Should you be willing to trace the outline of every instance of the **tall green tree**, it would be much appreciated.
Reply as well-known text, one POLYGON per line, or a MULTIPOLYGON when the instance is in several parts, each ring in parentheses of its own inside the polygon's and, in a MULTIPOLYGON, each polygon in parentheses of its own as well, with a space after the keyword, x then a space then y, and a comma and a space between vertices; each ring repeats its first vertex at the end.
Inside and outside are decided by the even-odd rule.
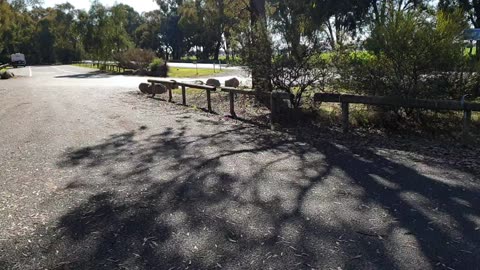
POLYGON ((183 6, 184 0, 157 0, 162 16, 162 21, 160 25, 160 38, 165 47, 165 51, 166 53, 165 57, 167 60, 170 56, 174 59, 180 59, 190 49, 187 45, 185 34, 179 24, 181 17, 179 13, 179 9, 183 6))
POLYGON ((152 50, 159 56, 164 56, 165 52, 165 48, 163 45, 161 38, 161 25, 163 21, 163 13, 159 10, 153 10, 155 11, 148 12, 143 15, 143 22, 135 31, 134 40, 135 38, 135 43, 139 48, 152 50))
POLYGON ((469 21, 472 25, 472 26, 476 28, 480 28, 480 0, 440 0, 438 4, 440 9, 445 10, 450 10, 458 8, 462 10, 469 21))

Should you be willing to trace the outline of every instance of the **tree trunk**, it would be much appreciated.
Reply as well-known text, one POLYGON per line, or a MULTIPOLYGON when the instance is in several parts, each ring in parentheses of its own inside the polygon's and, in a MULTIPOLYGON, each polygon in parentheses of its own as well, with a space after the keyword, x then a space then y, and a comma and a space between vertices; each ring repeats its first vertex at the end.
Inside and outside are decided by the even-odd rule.
POLYGON ((230 46, 229 42, 230 38, 230 34, 228 30, 227 31, 226 30, 224 34, 225 36, 225 44, 224 42, 225 48, 224 48, 226 56, 226 61, 229 62, 230 62, 230 46))
POLYGON ((252 80, 253 88, 258 92, 270 92, 272 89, 270 72, 271 70, 271 59, 272 53, 268 34, 266 14, 265 4, 266 0, 250 0, 251 35, 250 39, 251 46, 249 50, 249 55, 252 71, 252 80))
POLYGON ((214 59, 217 63, 219 59, 220 50, 221 46, 221 41, 217 41, 216 48, 215 46, 214 59))

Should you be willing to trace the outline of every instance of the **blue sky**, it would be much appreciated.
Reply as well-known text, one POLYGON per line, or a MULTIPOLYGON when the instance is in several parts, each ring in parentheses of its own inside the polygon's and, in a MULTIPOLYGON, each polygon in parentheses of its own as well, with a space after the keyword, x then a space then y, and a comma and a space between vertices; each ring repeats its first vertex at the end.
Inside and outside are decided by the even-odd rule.
MULTIPOLYGON (((130 1, 124 0, 100 0, 101 3, 108 6, 112 6, 116 3, 122 3, 127 4, 131 6, 138 12, 144 12, 153 10, 159 8, 155 1, 151 0, 128 0, 130 1)), ((44 0, 44 6, 49 7, 55 6, 53 5, 69 2, 77 8, 80 9, 89 9, 91 2, 90 0, 69 0, 71 1, 65 0, 44 0)))

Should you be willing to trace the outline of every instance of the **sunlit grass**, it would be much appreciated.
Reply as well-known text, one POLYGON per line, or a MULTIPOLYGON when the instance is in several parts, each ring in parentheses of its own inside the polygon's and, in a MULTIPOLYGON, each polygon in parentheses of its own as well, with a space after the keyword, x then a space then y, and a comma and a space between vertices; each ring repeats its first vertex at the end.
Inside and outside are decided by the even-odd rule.
POLYGON ((177 78, 193 78, 212 75, 217 75, 222 73, 223 72, 219 70, 207 69, 202 69, 182 68, 177 68, 169 67, 168 77, 177 78))
MULTIPOLYGON (((221 74, 223 71, 211 69, 203 69, 181 68, 174 68, 170 67, 169 70, 168 77, 177 78, 193 78, 217 75, 221 74)), ((74 66, 86 68, 99 70, 98 69, 96 65, 84 63, 77 63, 72 65, 74 66)))
MULTIPOLYGON (((197 95, 201 94, 206 93, 206 90, 199 89, 193 88, 186 88, 186 94, 189 95, 197 95)), ((172 91, 173 94, 181 95, 182 93, 181 87, 173 90, 172 91)))

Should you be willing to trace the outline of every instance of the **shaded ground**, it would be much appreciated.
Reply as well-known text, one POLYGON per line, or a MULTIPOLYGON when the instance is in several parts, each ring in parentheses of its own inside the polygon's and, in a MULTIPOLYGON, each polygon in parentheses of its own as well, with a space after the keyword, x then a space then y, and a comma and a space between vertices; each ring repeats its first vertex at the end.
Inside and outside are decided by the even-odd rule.
POLYGON ((480 269, 480 181, 477 169, 461 163, 475 156, 475 150, 438 145, 427 141, 412 142, 405 139, 346 137, 334 132, 302 142, 295 137, 228 120, 221 116, 210 116, 177 106, 131 94, 132 90, 105 86, 102 92, 91 86, 91 79, 60 78, 65 86, 72 80, 76 82, 63 89, 53 86, 57 81, 42 86, 39 81, 32 82, 39 88, 33 93, 26 88, 14 91, 8 86, 1 86, 0 137, 4 143, 0 149, 0 183, 4 187, 0 195, 0 269, 359 269, 480 269))

